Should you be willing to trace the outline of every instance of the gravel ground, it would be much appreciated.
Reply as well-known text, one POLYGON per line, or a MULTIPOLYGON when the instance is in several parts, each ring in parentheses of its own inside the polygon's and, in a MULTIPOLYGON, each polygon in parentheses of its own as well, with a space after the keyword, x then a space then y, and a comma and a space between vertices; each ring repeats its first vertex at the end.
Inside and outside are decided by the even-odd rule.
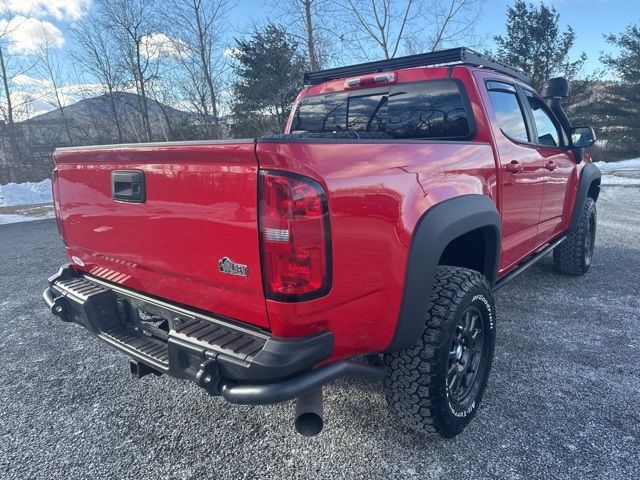
POLYGON ((549 256, 497 293, 498 337, 494 367, 480 413, 463 434, 450 441, 428 439, 397 427, 387 413, 380 385, 340 380, 326 389, 326 428, 320 436, 308 440, 293 433, 291 404, 268 407, 238 407, 207 396, 192 385, 165 377, 131 380, 126 359, 75 326, 61 323, 46 311, 40 296, 46 280, 65 260, 53 220, 0 226, 0 243, 3 265, 0 280, 0 477, 5 479, 166 478, 453 478, 636 478, 640 467, 640 338, 638 286, 640 282, 640 201, 639 188, 606 188, 599 203, 599 229, 595 264, 584 279, 554 275, 549 256))

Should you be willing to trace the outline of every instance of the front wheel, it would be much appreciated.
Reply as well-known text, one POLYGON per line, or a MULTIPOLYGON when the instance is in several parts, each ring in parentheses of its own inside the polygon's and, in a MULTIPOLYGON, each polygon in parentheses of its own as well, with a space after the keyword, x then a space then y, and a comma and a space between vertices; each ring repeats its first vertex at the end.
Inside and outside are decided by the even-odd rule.
POLYGON ((399 352, 385 354, 384 363, 386 371, 385 388, 386 399, 391 412, 404 424, 418 431, 450 438, 460 433, 476 414, 486 386, 493 359, 495 340, 495 309, 490 287, 485 277, 478 272, 460 267, 438 266, 437 272, 426 317, 423 334, 412 347, 399 352))
POLYGON ((579 223, 575 231, 567 239, 554 249, 553 254, 553 260, 554 268, 557 272, 568 275, 580 276, 585 274, 589 269, 591 265, 595 247, 597 214, 595 201, 591 198, 587 198, 582 211, 579 223))

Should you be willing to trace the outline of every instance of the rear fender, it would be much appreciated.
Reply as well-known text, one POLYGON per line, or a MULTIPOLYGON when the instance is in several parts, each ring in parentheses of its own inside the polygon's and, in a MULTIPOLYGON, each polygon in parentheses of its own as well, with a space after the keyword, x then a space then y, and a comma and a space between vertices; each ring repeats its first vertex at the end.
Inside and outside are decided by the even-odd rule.
POLYGON ((491 285, 495 284, 501 245, 501 222, 499 214, 494 203, 489 197, 479 194, 470 194, 449 199, 435 205, 422 215, 413 233, 406 269, 403 298, 395 334, 386 351, 398 351, 412 346, 422 333, 427 309, 438 263, 445 249, 450 242, 464 234, 481 228, 485 237, 484 266, 485 274, 491 285))

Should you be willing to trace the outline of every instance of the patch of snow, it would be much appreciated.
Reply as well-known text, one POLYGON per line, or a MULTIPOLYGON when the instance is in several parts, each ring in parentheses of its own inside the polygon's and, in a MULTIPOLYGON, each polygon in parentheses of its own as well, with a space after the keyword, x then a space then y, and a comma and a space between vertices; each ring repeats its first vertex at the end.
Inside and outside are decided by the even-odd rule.
POLYGON ((632 159, 614 162, 597 162, 593 163, 603 172, 608 171, 635 170, 640 171, 640 157, 632 159))
POLYGON ((640 186, 640 178, 629 177, 604 174, 601 182, 602 186, 640 186))
POLYGON ((54 218, 53 210, 42 215, 36 216, 29 215, 11 214, 0 214, 0 225, 22 222, 40 220, 54 218))
POLYGON ((47 179, 40 182, 29 182, 17 184, 15 183, 9 183, 5 185, 0 185, 0 206, 4 207, 9 206, 23 205, 44 204, 52 202, 51 185, 51 180, 47 179))
POLYGON ((627 160, 615 162, 596 162, 595 164, 602 172, 602 186, 640 186, 640 158, 635 158, 627 160))
POLYGON ((610 175, 603 175, 602 177, 601 186, 604 187, 640 187, 640 178, 633 178, 625 177, 610 175))

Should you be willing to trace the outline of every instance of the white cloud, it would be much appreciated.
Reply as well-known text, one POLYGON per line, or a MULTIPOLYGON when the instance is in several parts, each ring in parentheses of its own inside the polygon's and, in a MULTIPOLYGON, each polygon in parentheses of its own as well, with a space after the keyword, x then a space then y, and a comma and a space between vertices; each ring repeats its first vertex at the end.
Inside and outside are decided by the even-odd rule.
POLYGON ((8 12, 19 15, 42 18, 47 17, 52 17, 58 20, 76 20, 82 17, 87 12, 92 0, 5 0, 0 7, 0 13, 4 13, 8 12))
POLYGON ((153 34, 141 37, 141 41, 143 54, 150 59, 158 59, 163 57, 178 58, 184 53, 186 47, 180 40, 172 38, 162 33, 153 33, 153 34))
POLYGON ((224 50, 223 54, 225 57, 234 58, 238 58, 236 57, 240 54, 240 50, 236 48, 229 48, 225 50, 224 50))
MULTIPOLYGON (((53 87, 50 80, 37 78, 24 74, 15 76, 12 80, 12 83, 21 90, 28 91, 42 98, 46 98, 48 93, 53 91, 53 87)), ((103 85, 96 83, 79 83, 59 86, 59 90, 62 95, 63 100, 70 96, 71 102, 67 102, 63 101, 63 106, 77 101, 77 97, 87 95, 98 95, 104 93, 105 89, 103 85)))
POLYGON ((47 81, 43 79, 38 79, 25 74, 15 76, 12 80, 13 84, 21 88, 40 87, 44 87, 50 85, 47 81))
MULTIPOLYGON (((11 96, 13 105, 15 109, 14 115, 18 121, 26 119, 46 112, 56 108, 56 98, 54 97, 53 86, 49 80, 36 78, 25 74, 16 76, 12 79, 13 89, 11 96)), ((63 106, 68 106, 87 96, 96 96, 104 93, 104 86, 99 84, 88 83, 62 85, 59 89, 59 93, 63 106)), ((0 109, 3 109, 4 103, 0 97, 0 109)))
POLYGON ((64 38, 62 33, 58 27, 47 21, 33 18, 26 18, 22 16, 17 16, 9 21, 2 19, 0 21, 0 31, 5 32, 5 35, 9 42, 9 49, 11 53, 22 54, 30 54, 35 52, 45 39, 50 47, 61 48, 64 43, 64 38))

